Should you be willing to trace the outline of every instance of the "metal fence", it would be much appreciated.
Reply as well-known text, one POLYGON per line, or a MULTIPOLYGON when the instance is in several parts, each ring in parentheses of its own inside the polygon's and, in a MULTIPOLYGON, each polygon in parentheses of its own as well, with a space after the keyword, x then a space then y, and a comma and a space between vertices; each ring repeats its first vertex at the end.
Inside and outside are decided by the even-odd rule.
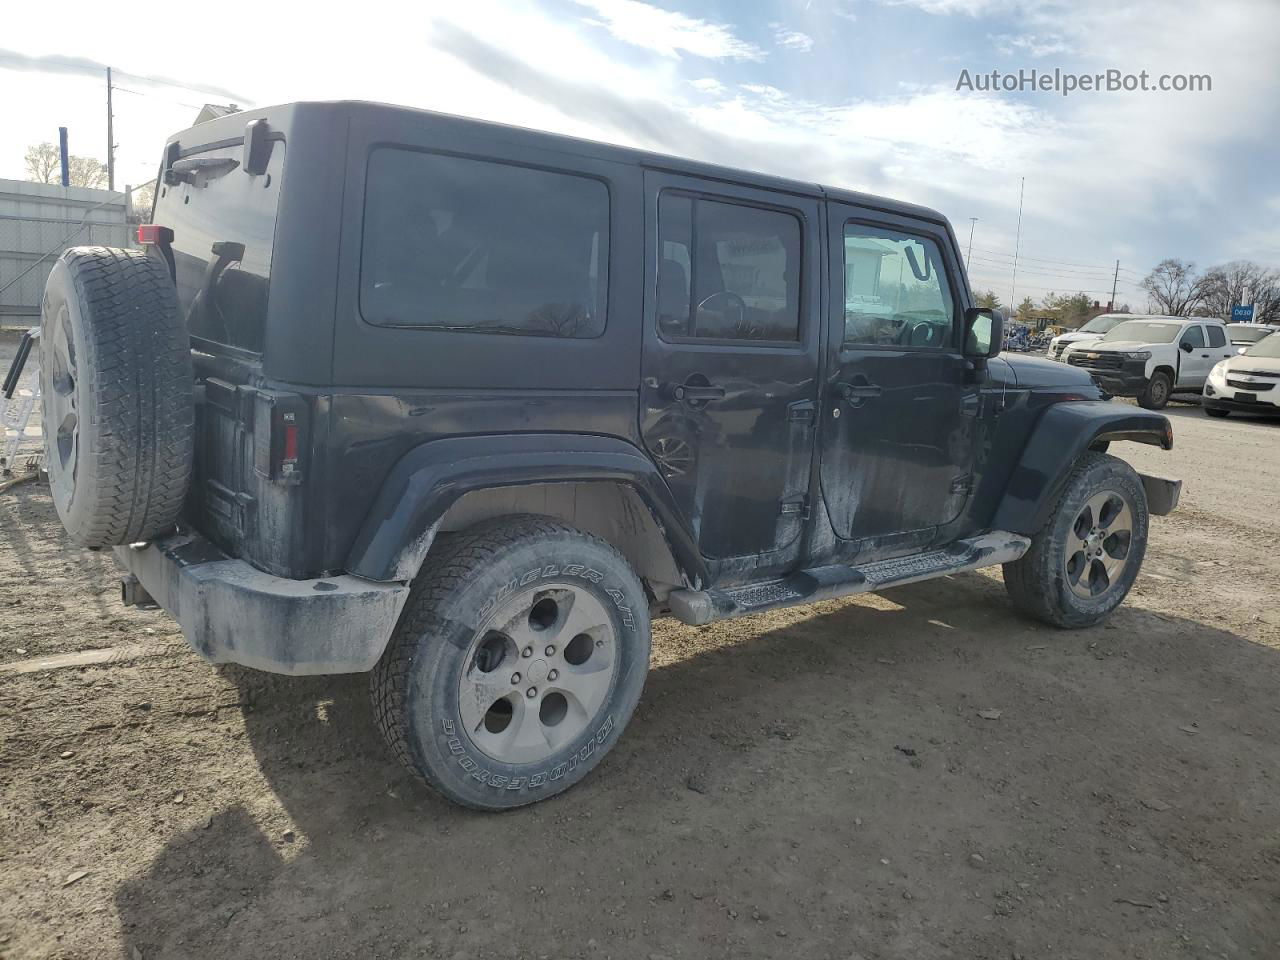
POLYGON ((135 245, 131 227, 126 222, 126 195, 120 192, 0 179, 0 326, 32 326, 38 319, 45 282, 54 262, 66 247, 87 244, 97 244, 121 247, 135 245))

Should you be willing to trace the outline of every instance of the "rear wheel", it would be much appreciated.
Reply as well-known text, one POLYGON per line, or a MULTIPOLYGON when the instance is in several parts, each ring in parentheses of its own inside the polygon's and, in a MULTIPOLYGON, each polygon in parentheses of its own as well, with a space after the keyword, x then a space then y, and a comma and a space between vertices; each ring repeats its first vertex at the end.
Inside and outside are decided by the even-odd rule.
POLYGON ((1208 416, 1218 418, 1225 418, 1229 416, 1229 411, 1224 409, 1217 409, 1209 407, 1204 407, 1203 409, 1208 416))
POLYGON ((1168 374, 1163 371, 1157 371, 1152 376, 1148 383, 1138 398, 1139 405, 1147 409, 1158 410, 1163 408, 1167 405, 1171 392, 1172 383, 1168 374))
POLYGON ((1144 488, 1138 475, 1127 463, 1109 455, 1092 452, 1084 454, 1070 473, 1057 507, 1042 530, 1032 538, 1032 547, 1021 559, 1003 566, 1005 584, 1013 602, 1023 612, 1056 626, 1076 628, 1094 625, 1111 613, 1126 597, 1140 569, 1145 552, 1149 516, 1144 488))
POLYGON ((414 586, 394 637, 374 673, 372 691, 377 719, 391 747, 409 769, 446 798, 477 809, 503 810, 558 794, 584 777, 613 745, 635 709, 647 673, 650 641, 647 596, 625 560, 607 543, 554 520, 535 516, 496 520, 450 538, 430 555, 414 586))

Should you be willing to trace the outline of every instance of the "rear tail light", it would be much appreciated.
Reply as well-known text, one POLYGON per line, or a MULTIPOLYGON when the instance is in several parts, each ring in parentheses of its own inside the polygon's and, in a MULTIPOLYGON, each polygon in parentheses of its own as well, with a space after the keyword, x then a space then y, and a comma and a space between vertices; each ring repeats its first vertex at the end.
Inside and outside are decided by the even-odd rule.
POLYGON ((304 456, 308 415, 307 401, 297 394, 260 390, 256 392, 254 422, 254 467, 259 475, 276 483, 293 484, 302 482, 305 467, 304 456))
POLYGON ((170 228, 156 224, 140 224, 137 229, 137 240, 140 244, 149 245, 153 244, 166 245, 172 242, 174 235, 170 228))

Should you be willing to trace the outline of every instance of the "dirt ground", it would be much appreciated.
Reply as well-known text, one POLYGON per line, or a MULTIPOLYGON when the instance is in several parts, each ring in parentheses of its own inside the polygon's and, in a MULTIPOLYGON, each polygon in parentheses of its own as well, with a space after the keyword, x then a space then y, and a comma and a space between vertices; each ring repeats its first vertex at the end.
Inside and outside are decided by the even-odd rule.
POLYGON ((1061 633, 1016 617, 991 571, 701 628, 657 624, 654 664, 639 711, 620 743, 587 781, 561 798, 498 817, 449 807, 410 781, 384 750, 371 721, 364 677, 293 680, 209 666, 189 651, 166 614, 122 609, 109 559, 66 543, 46 491, 33 481, 0 495, 0 956, 80 958, 793 958, 1272 958, 1280 956, 1280 679, 1280 423, 1208 420, 1196 407, 1171 407, 1178 439, 1173 453, 1122 443, 1112 451, 1187 483, 1182 509, 1155 522, 1146 568, 1128 602, 1103 628, 1061 633), (116 650, 110 662, 74 668, 28 664, 52 654, 116 650))

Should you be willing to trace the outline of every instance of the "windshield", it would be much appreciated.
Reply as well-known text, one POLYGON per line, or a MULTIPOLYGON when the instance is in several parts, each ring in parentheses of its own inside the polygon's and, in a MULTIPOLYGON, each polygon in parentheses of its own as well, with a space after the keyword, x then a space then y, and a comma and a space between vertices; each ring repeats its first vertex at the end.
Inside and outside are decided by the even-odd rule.
POLYGON ((1246 349, 1244 356, 1251 357, 1273 359, 1280 359, 1280 336, 1268 336, 1246 349))
POLYGON ((1164 343, 1173 342, 1182 328, 1182 324, 1170 322, 1157 322, 1130 320, 1121 323, 1114 327, 1102 338, 1102 342, 1129 341, 1144 343, 1164 343))
POLYGON ((1092 319, 1079 328, 1078 332, 1103 334, 1109 331, 1125 319, 1119 316, 1106 315, 1102 315, 1092 319))
POLYGON ((1264 339, 1273 332, 1271 328, 1242 324, 1229 324, 1226 329, 1230 340, 1234 343, 1256 343, 1264 339))

